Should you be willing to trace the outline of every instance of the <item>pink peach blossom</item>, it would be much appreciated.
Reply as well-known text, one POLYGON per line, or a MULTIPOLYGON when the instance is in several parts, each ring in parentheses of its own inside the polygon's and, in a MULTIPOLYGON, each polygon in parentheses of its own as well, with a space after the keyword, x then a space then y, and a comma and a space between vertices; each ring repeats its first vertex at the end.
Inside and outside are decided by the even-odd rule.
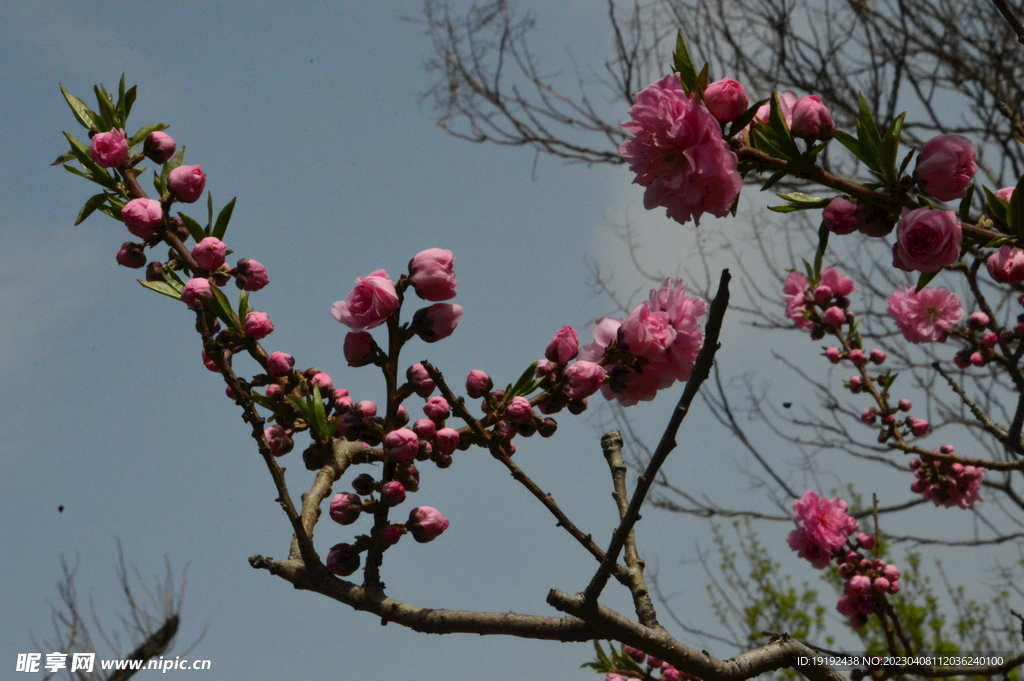
POLYGON ((332 314, 336 320, 356 331, 361 331, 379 326, 399 308, 399 300, 396 289, 385 270, 381 269, 373 272, 366 277, 357 278, 355 287, 346 300, 335 302, 332 307, 332 314))

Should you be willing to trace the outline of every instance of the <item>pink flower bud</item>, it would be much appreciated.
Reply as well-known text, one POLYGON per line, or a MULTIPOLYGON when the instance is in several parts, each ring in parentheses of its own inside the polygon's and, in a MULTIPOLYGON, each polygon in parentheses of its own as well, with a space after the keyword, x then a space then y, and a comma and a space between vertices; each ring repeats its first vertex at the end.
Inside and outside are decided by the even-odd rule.
POLYGON ((343 577, 348 576, 356 572, 359 568, 361 559, 359 553, 353 545, 345 543, 341 543, 332 547, 329 552, 326 563, 326 568, 329 573, 343 577))
POLYGON ((956 262, 959 258, 962 239, 962 230, 960 222, 955 212, 936 210, 925 207, 906 212, 902 217, 897 227, 897 241, 893 248, 893 265, 900 269, 925 273, 937 272, 943 268, 956 262))
POLYGON ((845 590, 848 595, 854 595, 866 593, 871 589, 871 581, 869 577, 861 574, 857 574, 849 579, 846 584, 845 590))
POLYGON ((272 454, 276 457, 282 456, 290 452, 293 448, 294 444, 292 439, 282 426, 275 424, 265 428, 264 435, 272 454))
POLYGON ((410 275, 409 280, 418 295, 425 300, 432 301, 446 301, 456 296, 456 281, 453 269, 454 256, 452 252, 444 249, 433 248, 418 253, 410 262, 409 267, 410 275))
POLYGON ((704 92, 705 104, 713 116, 720 122, 730 122, 740 117, 746 110, 748 106, 748 95, 743 85, 735 80, 723 79, 708 85, 704 92))
POLYGON ((196 309, 196 305, 201 297, 210 297, 212 294, 211 286, 209 280, 205 278, 198 277, 191 279, 185 284, 181 294, 183 302, 191 309, 196 309))
POLYGON ((398 525, 390 525, 381 530, 381 539, 386 546, 391 546, 397 543, 402 535, 402 528, 398 525))
POLYGON ((887 593, 890 587, 890 584, 889 580, 883 577, 876 577, 873 581, 872 585, 874 589, 877 593, 887 593))
POLYGON ((863 386, 863 380, 861 376, 854 376, 849 379, 850 388, 855 392, 859 391, 863 386))
POLYGON ((357 495, 349 493, 339 493, 333 497, 329 505, 329 513, 331 518, 336 522, 342 525, 348 525, 354 523, 358 518, 362 511, 362 504, 361 500, 357 495))
POLYGON ((863 411, 860 416, 860 420, 864 423, 868 425, 872 425, 876 423, 877 417, 877 410, 874 408, 868 408, 863 411))
POLYGON ((968 351, 959 351, 954 356, 954 364, 961 369, 965 369, 971 365, 971 353, 968 351))
POLYGON ((406 428, 401 428, 392 431, 387 434, 384 439, 384 443, 391 457, 396 460, 401 461, 410 461, 414 460, 419 450, 419 439, 415 432, 406 428))
POLYGON ((238 261, 237 266, 236 285, 243 290, 253 292, 260 290, 269 283, 269 279, 266 268, 258 262, 250 258, 243 258, 238 261))
POLYGON ((454 332, 463 314, 463 309, 461 305, 446 303, 435 303, 435 304, 417 311, 413 319, 413 328, 419 337, 430 344, 448 337, 454 332))
POLYGON ((824 353, 827 359, 833 364, 837 364, 841 361, 842 357, 842 351, 837 347, 830 347, 824 353))
POLYGON ((310 379, 311 383, 320 389, 321 395, 325 396, 330 394, 334 389, 332 378, 325 372, 315 372, 310 379))
POLYGON ((126 204, 121 212, 121 216, 129 232, 140 239, 146 239, 153 235, 162 222, 163 216, 162 206, 159 201, 148 199, 134 199, 126 204))
POLYGON ((912 417, 907 417, 906 422, 912 433, 918 437, 922 437, 928 433, 930 426, 929 422, 925 420, 912 417))
POLYGON ((973 312, 968 318, 968 324, 973 328, 977 330, 983 329, 988 326, 990 319, 984 312, 973 312))
POLYGON ((912 409, 912 404, 910 400, 906 399, 901 399, 898 403, 898 408, 900 411, 907 412, 912 409))
POLYGON ((511 422, 516 425, 528 422, 532 419, 533 410, 527 398, 520 396, 514 396, 510 402, 507 408, 508 417, 511 422))
POLYGON ((586 361, 577 361, 566 369, 564 375, 566 379, 566 395, 573 400, 582 399, 594 394, 601 388, 606 376, 604 368, 594 362, 586 361))
POLYGON ((429 397, 435 389, 435 383, 430 377, 423 364, 418 363, 411 366, 407 371, 406 375, 407 379, 412 386, 417 395, 423 398, 429 397))
POLYGON ((370 419, 376 416, 378 409, 377 405, 373 401, 367 400, 358 402, 354 406, 354 410, 360 414, 363 419, 370 419))
POLYGON ((837 306, 832 306, 827 309, 822 316, 822 320, 825 325, 834 328, 838 328, 844 324, 846 320, 846 315, 845 311, 837 306))
POLYGON ((887 354, 883 351, 879 349, 873 349, 870 354, 870 358, 871 362, 877 365, 881 365, 885 362, 887 358, 887 354))
POLYGON ((927 142, 918 157, 915 174, 925 194, 941 201, 950 201, 963 198, 966 194, 966 190, 977 170, 975 146, 967 138, 957 135, 940 135, 927 142))
POLYGON ((678 669, 672 668, 663 668, 662 675, 661 673, 660 681, 680 681, 682 678, 682 673, 678 669))
POLYGON ((367 331, 351 331, 346 334, 344 342, 343 349, 344 356, 349 365, 353 367, 359 367, 367 365, 371 363, 373 358, 376 345, 372 336, 367 331))
POLYGON ((274 330, 274 326, 269 317, 265 312, 257 311, 247 313, 244 324, 244 328, 247 334, 255 340, 259 340, 266 337, 274 330))
POLYGON ((646 653, 636 648, 629 646, 625 646, 623 650, 627 655, 638 663, 641 664, 645 662, 647 658, 646 653))
POLYGON ((988 332, 983 335, 982 342, 983 345, 988 348, 992 348, 996 346, 999 341, 999 336, 994 332, 988 332))
POLYGON ((862 366, 867 363, 867 359, 862 349, 855 349, 850 351, 849 358, 854 365, 858 367, 862 366))
POLYGON ((430 440, 434 439, 437 433, 437 427, 433 420, 429 419, 419 419, 414 424, 412 429, 421 440, 430 440))
POLYGON ((572 327, 568 326, 563 326, 553 337, 546 348, 545 357, 550 361, 555 363, 564 365, 576 357, 578 350, 578 335, 572 327))
POLYGON ((817 287, 813 292, 813 296, 816 303, 821 306, 825 306, 833 297, 833 291, 831 287, 822 285, 817 287))
POLYGON ((200 166, 194 166, 182 165, 170 171, 168 178, 168 185, 174 195, 181 201, 187 203, 192 203, 198 200, 203 193, 207 177, 200 166))
POLYGON ((192 250, 192 256, 200 267, 208 271, 214 271, 225 262, 225 255, 227 248, 225 243, 214 237, 206 237, 199 242, 192 250))
POLYGON ((435 396, 426 401, 423 408, 424 413, 431 419, 435 421, 444 420, 450 416, 450 405, 444 397, 440 396, 435 396))
POLYGON ((986 358, 982 353, 978 352, 974 352, 969 356, 970 363, 976 367, 983 367, 987 362, 986 358))
POLYGON ((829 111, 821 102, 820 98, 814 94, 799 99, 794 103, 792 111, 792 121, 790 127, 794 136, 812 140, 829 140, 835 135, 835 125, 829 111))
POLYGON ((409 422, 410 418, 409 413, 407 409, 404 405, 400 405, 397 410, 396 419, 396 425, 399 427, 405 426, 409 422))
POLYGON ((891 582, 895 582, 899 579, 901 575, 900 570, 896 566, 891 564, 887 564, 884 568, 883 573, 886 578, 891 582))
POLYGON ((474 399, 481 398, 493 388, 493 382, 489 376, 484 372, 479 370, 472 370, 467 377, 466 386, 466 392, 469 397, 474 399))
POLYGON ((273 383, 268 385, 265 392, 265 396, 269 399, 273 400, 282 399, 284 395, 283 387, 276 383, 273 383))
POLYGON ((1024 251, 1005 243, 997 252, 990 255, 986 261, 986 266, 991 277, 999 283, 1012 284, 1018 284, 1024 282, 1024 251))
POLYGON ((657 668, 662 667, 665 663, 661 660, 650 655, 648 655, 648 664, 652 667, 657 668))
POLYGON ((201 353, 202 360, 205 366, 209 371, 217 373, 220 371, 217 365, 208 355, 204 348, 201 353))
POLYGON ((373 272, 366 277, 357 278, 355 287, 346 300, 335 302, 332 306, 332 314, 335 319, 356 331, 364 330, 376 327, 397 311, 400 303, 397 292, 386 271, 381 269, 373 272))
POLYGON ((131 242, 126 242, 121 245, 116 255, 116 261, 119 265, 133 269, 137 269, 145 266, 147 261, 143 245, 131 242))
POLYGON ((386 482, 381 493, 381 498, 385 505, 389 507, 393 507, 402 503, 406 497, 406 490, 400 481, 393 481, 386 482))
POLYGON ((858 221, 857 217, 860 207, 845 196, 837 196, 830 201, 823 211, 822 215, 824 224, 829 231, 838 235, 850 234, 858 229, 858 221))
POLYGON ((287 353, 278 351, 268 356, 267 361, 267 370, 270 375, 276 377, 281 377, 286 375, 293 369, 295 362, 294 357, 287 353))
POLYGON ((446 427, 437 430, 435 442, 437 451, 443 455, 452 455, 456 450, 460 442, 460 436, 457 430, 446 427))
POLYGON ((143 153, 152 161, 159 164, 163 164, 172 157, 176 149, 176 141, 169 135, 160 131, 156 131, 147 136, 143 146, 143 153))
POLYGON ((352 484, 353 489, 360 495, 370 495, 375 489, 376 482, 371 474, 364 473, 357 476, 353 479, 352 484))
POLYGON ((424 506, 412 509, 406 527, 417 542, 424 543, 429 542, 441 535, 449 527, 449 521, 435 508, 424 506))
POLYGON ((124 164, 128 157, 129 149, 126 135, 124 129, 114 129, 107 132, 101 132, 93 135, 90 144, 90 157, 100 166, 106 168, 115 168, 124 164))
POLYGON ((875 544, 875 538, 870 534, 862 532, 856 536, 856 542, 863 550, 870 550, 874 548, 875 544))

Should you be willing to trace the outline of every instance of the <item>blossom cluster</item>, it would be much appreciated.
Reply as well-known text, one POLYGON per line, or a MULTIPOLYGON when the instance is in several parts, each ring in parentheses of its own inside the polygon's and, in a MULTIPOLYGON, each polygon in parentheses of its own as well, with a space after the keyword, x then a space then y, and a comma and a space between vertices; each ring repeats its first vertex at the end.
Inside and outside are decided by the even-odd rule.
POLYGON ((787 535, 787 542, 792 549, 818 569, 827 568, 833 555, 846 544, 848 536, 858 530, 858 522, 847 514, 847 503, 839 498, 827 499, 809 490, 802 497, 794 502, 795 521, 798 526, 787 535))
MULTIPOLYGON (((914 473, 915 479, 911 486, 912 491, 920 494, 938 506, 968 509, 981 499, 979 493, 986 469, 922 455, 921 458, 910 461, 910 468, 914 473)), ((950 455, 955 454, 955 449, 948 445, 940 448, 940 453, 950 455)))
POLYGON ((795 321, 797 328, 811 329, 812 338, 820 339, 828 332, 835 333, 845 324, 852 320, 846 311, 849 306, 849 296, 856 288, 852 281, 838 272, 834 267, 830 266, 823 269, 817 280, 811 282, 805 274, 798 271, 791 272, 785 281, 783 290, 787 316, 795 321))
POLYGON ((837 558, 839 575, 845 580, 843 594, 838 600, 836 608, 841 614, 848 617, 851 626, 858 629, 866 624, 868 616, 877 610, 881 597, 886 594, 899 593, 901 572, 896 566, 878 558, 873 559, 863 556, 857 549, 871 550, 875 544, 874 537, 862 532, 855 538, 856 548, 852 548, 837 558))

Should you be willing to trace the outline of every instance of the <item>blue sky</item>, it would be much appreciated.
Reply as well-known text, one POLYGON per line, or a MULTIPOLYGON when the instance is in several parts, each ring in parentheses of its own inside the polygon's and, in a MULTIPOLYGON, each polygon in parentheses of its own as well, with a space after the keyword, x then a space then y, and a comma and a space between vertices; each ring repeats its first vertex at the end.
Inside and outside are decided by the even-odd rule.
MULTIPOLYGON (((165 554, 175 566, 190 565, 179 653, 207 626, 207 636, 190 656, 211 659, 217 679, 337 678, 386 673, 396 679, 584 678, 590 647, 463 636, 428 637, 379 622, 248 567, 252 553, 284 557, 290 535, 269 479, 222 384, 199 363, 200 344, 184 307, 139 287, 136 273, 116 266, 113 255, 127 236, 122 226, 98 213, 76 228, 71 223, 93 187, 48 163, 66 150, 61 129, 85 138, 60 96, 58 82, 86 100, 97 81, 113 88, 122 71, 140 90, 129 128, 160 121, 187 151, 186 162, 203 166, 217 205, 239 197, 226 241, 236 253, 265 263, 273 283, 252 300, 277 326, 264 347, 293 353, 300 366, 318 366, 360 399, 382 400, 382 387, 373 369, 348 369, 340 353, 344 331, 329 315, 331 303, 347 295, 355 278, 384 267, 397 279, 411 255, 430 246, 454 250, 464 319, 454 337, 435 345, 412 345, 409 362, 428 358, 457 382, 471 369, 485 369, 499 382, 513 380, 564 323, 587 335, 587 323, 611 308, 587 287, 586 257, 599 260, 625 292, 639 285, 610 227, 635 213, 640 194, 625 169, 569 167, 520 151, 467 144, 441 132, 421 95, 431 84, 421 65, 431 54, 414 1, 369 3, 107 3, 6 3, 0 6, 0 106, 7 129, 0 140, 0 377, 0 496, 4 508, 0 534, 0 670, 51 634, 48 603, 55 601, 61 556, 80 561, 79 584, 108 623, 119 605, 113 576, 117 538, 143 574, 160 572, 165 554)), ((581 590, 595 566, 487 454, 476 450, 445 472, 429 469, 414 503, 439 507, 453 523, 442 539, 424 546, 405 541, 388 554, 385 578, 394 597, 425 606, 553 614, 543 601, 548 589, 581 590)), ((556 438, 522 442, 518 462, 603 544, 615 521, 607 474, 598 446, 599 420, 564 416, 556 438)), ((709 544, 707 526, 651 511, 640 526, 640 537, 669 592, 703 592, 703 574, 675 575, 675 565, 709 544)), ((602 9, 591 2, 545 4, 545 46, 573 45, 576 56, 595 58, 609 42, 602 9)), ((699 264, 688 248, 692 235, 656 215, 639 220, 653 265, 669 275, 699 264)), ((674 469, 691 492, 709 491, 733 473, 738 451, 729 444, 719 456, 674 469)), ((720 357, 735 368, 764 365, 765 335, 741 334, 720 357)), ((701 453, 721 438, 697 410, 681 440, 680 456, 701 453)), ((662 424, 675 395, 636 408, 642 429, 662 424)), ((321 551, 353 534, 326 521, 317 534, 321 551)), ((285 460, 296 497, 309 478, 296 455, 285 460)), ((609 604, 629 610, 624 594, 611 594, 609 604)))

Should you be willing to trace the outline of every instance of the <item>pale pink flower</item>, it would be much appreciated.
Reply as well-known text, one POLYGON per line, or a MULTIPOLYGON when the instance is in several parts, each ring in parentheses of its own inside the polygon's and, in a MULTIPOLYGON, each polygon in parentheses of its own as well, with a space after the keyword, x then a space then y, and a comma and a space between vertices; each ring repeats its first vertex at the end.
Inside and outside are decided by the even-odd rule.
POLYGON ((798 271, 793 271, 788 276, 784 284, 783 291, 786 304, 786 315, 793 319, 797 328, 813 328, 814 324, 804 314, 806 307, 806 300, 809 284, 806 276, 798 271))
POLYGON ((549 361, 564 365, 577 356, 578 350, 578 336, 574 329, 570 326, 563 326, 552 338, 547 347, 545 352, 545 356, 549 361))
POLYGON ((963 308, 959 298, 947 289, 926 287, 916 294, 913 287, 908 286, 896 290, 888 300, 888 312, 895 320, 906 340, 912 343, 935 342, 944 342, 951 328, 963 318, 963 308))
POLYGON ((827 266, 821 272, 820 287, 827 287, 831 293, 831 296, 848 296, 854 292, 856 288, 854 282, 837 271, 834 266, 827 266))
POLYGON ((594 394, 601 386, 605 379, 605 370, 599 365, 594 362, 582 360, 574 363, 565 370, 566 386, 566 393, 570 399, 582 399, 594 394))
POLYGON ((409 279, 417 294, 422 298, 429 301, 442 301, 452 299, 456 294, 456 280, 453 268, 454 257, 452 251, 436 248, 431 248, 418 253, 410 262, 409 268, 410 274, 409 279))
POLYGON ((1008 204, 1011 200, 1015 189, 1012 185, 1011 187, 1005 187, 998 190, 993 194, 997 197, 1008 204))
POLYGON ((373 328, 381 324, 399 308, 399 300, 396 289, 385 270, 379 269, 365 277, 357 278, 355 287, 346 300, 335 302, 332 306, 332 315, 336 320, 357 331, 373 328))
POLYGON ((951 265, 959 259, 962 239, 962 230, 960 222, 954 211, 941 211, 925 207, 906 212, 901 218, 897 228, 897 241, 893 248, 893 265, 899 269, 926 273, 937 272, 946 266, 951 265))
POLYGON ((212 271, 224 264, 227 247, 221 240, 211 236, 203 238, 192 250, 191 254, 200 267, 208 271, 212 271))
POLYGON ((975 147, 969 139, 958 135, 940 135, 927 142, 918 157, 915 174, 925 194, 941 201, 950 201, 963 198, 966 194, 966 190, 977 170, 975 147))
POLYGON ((702 213, 710 213, 720 218, 728 214, 742 186, 742 179, 737 171, 738 159, 724 140, 718 120, 692 95, 686 95, 681 87, 678 74, 672 74, 654 83, 637 94, 629 114, 632 120, 621 125, 635 137, 620 145, 618 151, 636 175, 634 182, 646 188, 644 199, 645 208, 665 207, 669 217, 683 224, 693 219, 697 224, 702 213))
POLYGON ((190 279, 184 286, 181 295, 183 300, 190 309, 194 309, 200 298, 212 296, 212 291, 210 283, 208 279, 200 277, 190 279))

